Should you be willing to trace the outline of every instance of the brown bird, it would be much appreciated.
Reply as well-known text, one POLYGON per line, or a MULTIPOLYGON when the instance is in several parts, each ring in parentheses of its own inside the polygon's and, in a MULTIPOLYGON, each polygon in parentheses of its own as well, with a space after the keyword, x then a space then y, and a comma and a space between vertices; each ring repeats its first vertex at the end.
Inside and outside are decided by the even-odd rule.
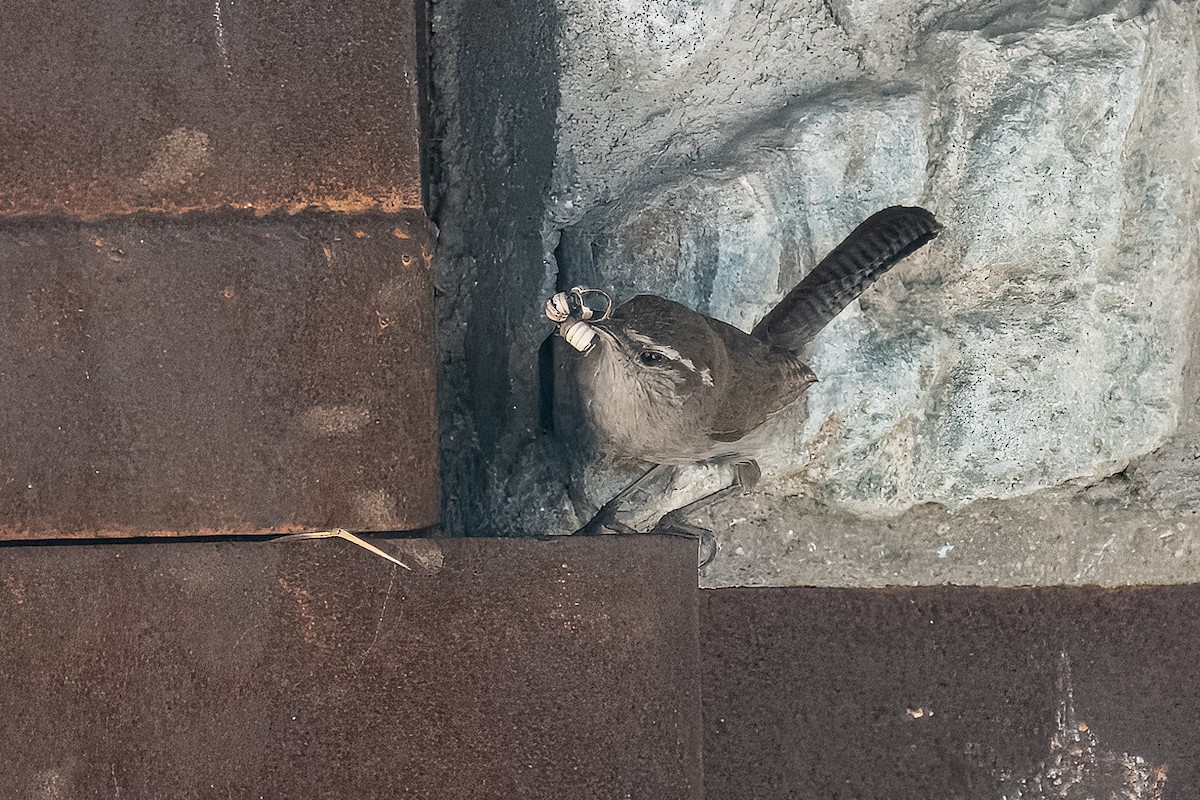
MULTIPOLYGON (((934 238, 943 227, 923 208, 897 206, 880 211, 861 224, 796 286, 748 333, 654 294, 634 296, 607 315, 586 322, 587 342, 568 336, 577 347, 584 343, 585 355, 579 371, 581 394, 590 425, 615 454, 659 465, 607 503, 578 533, 599 533, 603 528, 628 531, 614 516, 634 490, 665 486, 680 465, 711 463, 736 465, 733 486, 665 516, 655 530, 701 535, 710 533, 685 523, 683 516, 737 488, 749 489, 760 475, 756 458, 768 448, 776 433, 767 422, 801 397, 818 378, 802 360, 815 335, 892 266, 934 238)), ((559 329, 566 335, 568 322, 559 329)))

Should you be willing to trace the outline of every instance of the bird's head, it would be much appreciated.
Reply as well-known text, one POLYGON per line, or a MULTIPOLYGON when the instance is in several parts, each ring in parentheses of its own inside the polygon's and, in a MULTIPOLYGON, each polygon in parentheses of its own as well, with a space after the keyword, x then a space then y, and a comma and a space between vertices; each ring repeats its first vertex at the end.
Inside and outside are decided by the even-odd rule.
POLYGON ((726 372, 727 360, 720 342, 704 316, 679 303, 652 295, 638 295, 616 308, 609 318, 591 322, 596 332, 597 354, 605 363, 604 373, 617 373, 621 380, 614 381, 613 391, 619 392, 639 388, 651 398, 678 405, 713 388, 726 372))

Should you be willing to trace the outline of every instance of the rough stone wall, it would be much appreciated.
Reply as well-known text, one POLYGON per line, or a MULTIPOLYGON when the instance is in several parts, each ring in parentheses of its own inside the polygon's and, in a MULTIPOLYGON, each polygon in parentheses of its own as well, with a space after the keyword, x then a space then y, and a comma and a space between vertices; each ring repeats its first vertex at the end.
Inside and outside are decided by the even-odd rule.
POLYGON ((442 469, 445 527, 452 533, 520 533, 506 499, 514 509, 528 505, 545 459, 547 440, 538 434, 537 352, 546 330, 537 321, 535 308, 543 303, 549 266, 542 237, 547 199, 552 192, 558 98, 558 14, 551 0, 511 3, 485 8, 458 0, 439 0, 431 6, 431 216, 440 229, 437 288, 441 342, 442 469))
MULTIPOLYGON (((543 9, 543 48, 510 53, 513 65, 532 57, 557 105, 520 122, 537 140, 538 185, 500 186, 479 208, 444 207, 443 230, 463 218, 497 220, 490 263, 444 248, 442 270, 457 286, 448 305, 487 320, 490 376, 508 400, 479 416, 480 382, 468 387, 448 362, 445 402, 452 412, 444 450, 448 500, 463 526, 529 533, 563 532, 630 471, 568 468, 571 436, 547 436, 538 411, 542 299, 557 285, 600 284, 623 298, 640 291, 664 294, 747 329, 859 221, 887 204, 918 203, 934 211, 947 228, 934 244, 896 269, 820 335, 811 361, 822 380, 809 395, 809 412, 768 458, 761 491, 714 511, 724 550, 706 578, 711 583, 1129 582, 1194 578, 1190 509, 1196 504, 1197 384, 1189 367, 1196 337, 1198 60, 1196 7, 1192 3, 872 2, 666 2, 609 4, 568 0, 543 9), (462 471, 464 436, 478 448, 476 468, 462 471)), ((447 128, 469 119, 487 135, 443 139, 443 196, 479 185, 457 156, 469 150, 530 175, 529 139, 504 141, 499 132, 511 101, 478 109, 435 63, 435 87, 458 98, 458 107, 443 112, 447 128)), ((449 352, 481 347, 469 326, 446 328, 449 352)), ((471 20, 469 8, 435 3, 435 56, 439 19, 471 20)), ((479 53, 458 35, 450 51, 479 53)))

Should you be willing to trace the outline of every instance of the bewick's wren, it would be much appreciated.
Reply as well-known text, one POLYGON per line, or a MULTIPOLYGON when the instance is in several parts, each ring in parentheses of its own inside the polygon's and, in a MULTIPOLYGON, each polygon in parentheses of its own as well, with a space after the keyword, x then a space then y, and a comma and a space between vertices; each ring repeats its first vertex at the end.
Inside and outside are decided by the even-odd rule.
MULTIPOLYGON (((619 455, 661 465, 610 501, 581 532, 599 532, 599 528, 626 529, 614 519, 615 510, 634 488, 661 479, 680 465, 716 462, 738 465, 733 487, 749 488, 758 477, 757 457, 769 446, 773 433, 765 423, 797 400, 818 378, 802 360, 815 335, 888 269, 935 237, 942 226, 924 208, 890 207, 868 218, 828 255, 748 333, 659 296, 638 295, 598 319, 571 319, 575 326, 584 321, 585 337, 577 327, 567 339, 586 353, 578 373, 586 416, 602 442, 619 455)), ((677 517, 670 522, 677 527, 690 528, 677 517)))

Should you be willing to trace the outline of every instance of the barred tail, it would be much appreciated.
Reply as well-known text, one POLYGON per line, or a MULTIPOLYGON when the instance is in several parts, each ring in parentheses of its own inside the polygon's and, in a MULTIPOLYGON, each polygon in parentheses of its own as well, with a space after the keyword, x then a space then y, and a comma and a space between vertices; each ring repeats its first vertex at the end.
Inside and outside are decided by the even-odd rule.
POLYGON ((752 335, 771 344, 799 352, 849 304, 895 264, 934 238, 942 228, 931 213, 923 208, 895 206, 878 212, 862 223, 775 306, 753 330, 752 335))

